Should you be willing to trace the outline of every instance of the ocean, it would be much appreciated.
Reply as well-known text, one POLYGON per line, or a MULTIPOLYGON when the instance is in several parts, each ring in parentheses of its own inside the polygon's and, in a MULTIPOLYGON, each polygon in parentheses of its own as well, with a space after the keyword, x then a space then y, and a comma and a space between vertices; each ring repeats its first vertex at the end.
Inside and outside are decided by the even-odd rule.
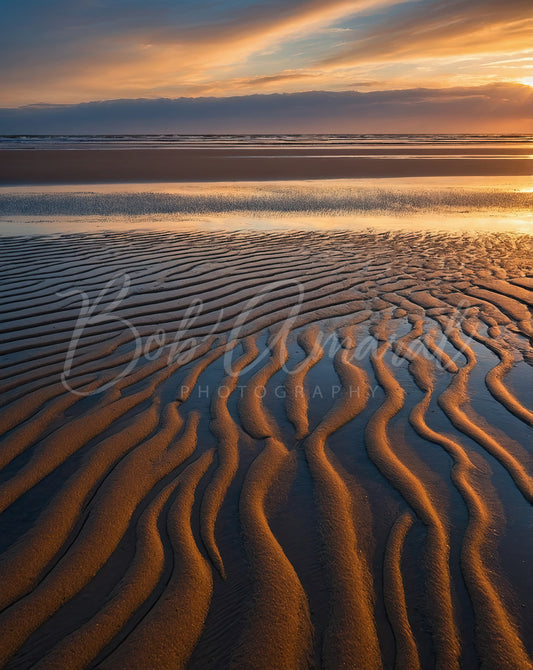
POLYGON ((22 148, 27 149, 126 148, 200 148, 285 147, 289 146, 298 147, 371 149, 398 148, 403 150, 410 149, 452 148, 493 149, 499 153, 503 150, 526 150, 533 145, 533 135, 527 134, 506 135, 500 134, 331 134, 215 134, 193 135, 169 134, 53 135, 0 135, 0 149, 22 148))

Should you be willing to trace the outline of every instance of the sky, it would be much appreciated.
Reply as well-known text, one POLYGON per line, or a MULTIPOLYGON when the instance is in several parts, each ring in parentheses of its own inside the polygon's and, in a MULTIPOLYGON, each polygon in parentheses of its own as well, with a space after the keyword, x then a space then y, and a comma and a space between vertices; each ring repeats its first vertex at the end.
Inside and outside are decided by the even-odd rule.
MULTIPOLYGON (((240 117, 252 120, 258 106, 258 95, 269 95, 269 105, 278 100, 277 117, 283 118, 284 110, 302 100, 302 93, 340 93, 328 98, 333 109, 322 108, 308 124, 315 130, 332 131, 342 117, 344 126, 357 111, 348 93, 366 94, 368 105, 360 104, 362 133, 372 126, 367 107, 382 94, 381 126, 398 124, 403 132, 406 118, 414 125, 421 119, 416 108, 424 91, 430 91, 433 131, 475 131, 492 131, 501 120, 501 132, 532 132, 531 115, 524 105, 533 89, 533 16, 530 0, 149 0, 2 0, 0 7, 0 118, 11 128, 16 117, 23 127, 67 117, 75 124, 92 110, 101 113, 102 101, 127 100, 130 119, 141 116, 149 99, 155 116, 165 107, 162 99, 183 100, 180 109, 198 110, 217 98, 222 111, 238 100, 240 117), (476 120, 471 116, 481 95, 489 109, 476 120), (457 100, 456 114, 446 116, 457 100), (197 99, 188 108, 183 99, 197 99), (401 101, 401 115, 393 106, 401 101), (90 108, 79 103, 100 103, 90 108)), ((212 121, 203 123, 205 132, 217 130, 212 121)), ((192 128, 193 116, 187 122, 192 128)))

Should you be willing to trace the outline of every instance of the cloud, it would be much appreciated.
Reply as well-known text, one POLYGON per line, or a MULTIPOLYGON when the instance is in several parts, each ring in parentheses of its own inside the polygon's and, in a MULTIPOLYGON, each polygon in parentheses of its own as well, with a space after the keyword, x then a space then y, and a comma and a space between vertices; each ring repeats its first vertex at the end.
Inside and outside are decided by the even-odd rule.
POLYGON ((50 103, 74 103, 98 99, 224 96, 265 92, 296 92, 306 89, 343 91, 355 85, 364 88, 406 88, 480 84, 501 80, 525 80, 529 63, 521 58, 528 52, 532 27, 531 0, 229 0, 223 3, 212 0, 66 0, 3 0, 0 27, 0 58, 2 73, 0 104, 8 107, 42 101, 50 103), (486 66, 499 60, 499 66, 486 66))
POLYGON ((284 71, 273 75, 259 76, 242 79, 240 83, 243 85, 250 85, 259 86, 294 80, 301 80, 314 77, 316 73, 301 71, 290 72, 284 71))
POLYGON ((0 109, 0 134, 31 134, 54 133, 65 134, 104 133, 197 133, 356 132, 532 132, 533 87, 517 84, 494 84, 480 87, 361 92, 338 92, 312 91, 301 93, 241 96, 224 98, 200 98, 116 100, 68 105, 29 106, 12 109, 0 109))
POLYGON ((153 93, 161 90, 178 92, 196 86, 207 85, 215 72, 221 72, 242 64, 250 56, 299 36, 309 34, 358 11, 398 0, 301 0, 265 2, 251 2, 246 4, 224 3, 224 11, 202 11, 202 3, 196 3, 196 11, 190 11, 191 3, 170 3, 159 0, 149 3, 111 1, 67 3, 63 0, 41 3, 30 0, 10 0, 0 28, 0 58, 3 62, 3 90, 0 94, 3 101, 18 100, 29 102, 27 96, 46 88, 48 96, 59 101, 74 93, 80 99, 144 92, 153 93))
POLYGON ((393 19, 387 17, 380 23, 373 25, 370 34, 357 34, 355 41, 316 65, 324 67, 386 61, 409 61, 426 58, 461 58, 466 55, 514 52, 530 47, 533 27, 531 0, 454 0, 440 0, 436 2, 416 3, 393 19))

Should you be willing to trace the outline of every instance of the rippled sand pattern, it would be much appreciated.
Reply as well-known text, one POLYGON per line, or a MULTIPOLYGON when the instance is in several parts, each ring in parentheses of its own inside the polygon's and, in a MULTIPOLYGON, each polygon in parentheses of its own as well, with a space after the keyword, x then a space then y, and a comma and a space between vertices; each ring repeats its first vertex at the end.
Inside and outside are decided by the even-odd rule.
POLYGON ((459 234, 308 232, 106 233, 2 239, 0 351, 3 357, 0 465, 0 666, 10 668, 308 668, 532 668, 533 460, 528 392, 531 388, 532 291, 530 237, 512 234, 459 234))

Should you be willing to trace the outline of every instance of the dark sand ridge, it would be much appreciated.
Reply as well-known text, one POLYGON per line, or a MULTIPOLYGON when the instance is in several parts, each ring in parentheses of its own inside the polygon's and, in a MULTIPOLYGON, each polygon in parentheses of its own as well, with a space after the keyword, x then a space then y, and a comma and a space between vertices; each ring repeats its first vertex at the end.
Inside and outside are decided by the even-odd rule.
MULTIPOLYGON (((414 235, 410 233, 303 233, 287 236, 276 233, 170 233, 102 234, 0 240, 6 262, 2 274, 5 321, 0 338, 6 364, 2 374, 3 457, 0 484, 3 509, 1 651, 6 667, 184 667, 190 657, 194 667, 265 667, 265 662, 307 667, 308 660, 322 666, 449 667, 481 661, 487 668, 529 668, 533 627, 525 600, 529 575, 519 557, 529 557, 533 455, 526 436, 532 418, 519 377, 528 371, 530 238, 524 235, 414 235), (85 397, 66 393, 59 378, 77 316, 76 296, 55 296, 56 289, 82 288, 93 303, 114 271, 129 270, 130 286, 114 313, 136 328, 153 359, 142 357, 128 374, 101 394, 85 397), (313 501, 321 547, 313 558, 325 587, 323 619, 310 605, 319 598, 302 557, 315 547, 288 548, 277 521, 306 489, 313 501), (219 637, 227 623, 208 617, 235 582, 248 584, 226 613, 236 622, 233 637, 219 637), (396 422, 405 412, 412 427, 407 451, 398 443, 396 422), (202 297, 205 311, 194 320, 183 320, 193 297, 202 297), (338 384, 338 394, 316 398, 312 390, 316 382, 338 384), (173 337, 179 331, 188 359, 172 357, 173 337), (233 373, 223 365, 228 347, 233 350, 233 373), (162 342, 151 336, 161 326, 171 338, 162 342), (365 491, 369 510, 361 505, 354 486, 365 491), (300 312, 287 322, 301 295, 300 312), (413 586, 421 579, 427 586, 425 594, 413 586), (412 378, 416 391, 405 382, 403 371, 412 378), (288 395, 272 393, 279 382, 288 395), (250 304, 263 287, 264 300, 250 304), (504 552, 513 545, 517 560, 504 552)), ((85 327, 68 381, 87 391, 102 388, 122 371, 133 353, 135 331, 121 321, 106 319, 85 327)), ((119 285, 100 298, 103 312, 116 302, 119 285)))
POLYGON ((29 150, 23 149, 0 149, 0 184, 93 183, 111 182, 160 181, 295 179, 315 178, 448 176, 457 175, 486 176, 531 175, 531 161, 527 157, 531 151, 502 158, 495 150, 489 156, 483 151, 459 149, 447 157, 448 149, 437 149, 428 157, 417 151, 417 156, 413 158, 411 150, 392 152, 387 150, 368 152, 333 149, 297 149, 289 147, 264 150, 247 148, 231 149, 87 149, 58 150, 48 149, 29 150), (468 158, 456 157, 467 153, 468 158))
POLYGON ((306 594, 294 569, 271 530, 267 511, 269 494, 283 470, 290 466, 291 455, 283 442, 274 417, 265 409, 258 389, 264 388, 268 381, 287 362, 286 331, 283 326, 271 339, 268 344, 271 354, 266 363, 251 378, 239 403, 238 411, 241 424, 248 435, 265 443, 264 447, 247 472, 243 484, 239 504, 240 519, 254 582, 254 605, 251 610, 233 661, 234 667, 307 667, 312 654, 312 627, 306 594))
MULTIPOLYGON (((482 490, 473 485, 471 479, 476 468, 460 444, 431 429, 426 422, 426 416, 434 390, 435 364, 418 353, 413 353, 405 343, 405 338, 394 343, 395 352, 409 361, 409 370, 419 388, 425 393, 424 397, 411 411, 409 419, 418 434, 422 437, 443 447, 454 459, 452 478, 470 511, 470 523, 467 529, 463 546, 463 567, 465 578, 469 583, 469 589, 478 623, 478 636, 480 645, 489 651, 494 647, 497 654, 503 652, 506 658, 517 667, 526 662, 527 654, 520 640, 516 635, 513 625, 492 584, 484 563, 481 549, 489 534, 490 525, 498 525, 498 510, 490 509, 489 501, 482 494, 482 490), (505 631, 502 636, 498 631, 505 631)), ((457 387, 462 385, 469 372, 472 358, 456 377, 450 387, 450 399, 457 391, 457 387)), ((448 406, 453 413, 455 404, 453 399, 448 406)), ((399 529, 404 528, 408 522, 405 518, 399 529)), ((433 352, 437 347, 434 342, 430 340, 433 352)), ((467 351, 463 343, 462 352, 467 351)), ((487 374, 496 370, 497 366, 487 374)))
MULTIPOLYGON (((386 394, 385 401, 370 419, 366 427, 366 442, 369 455, 380 471, 402 494, 418 517, 427 528, 427 560, 433 565, 434 569, 426 588, 429 600, 433 602, 432 608, 435 613, 434 631, 436 662, 437 667, 448 668, 459 667, 460 643, 457 628, 454 620, 449 570, 449 539, 445 524, 427 489, 409 465, 403 462, 400 456, 395 453, 387 429, 388 424, 404 405, 405 399, 405 392, 383 360, 385 353, 390 346, 387 320, 381 320, 373 329, 373 334, 381 344, 371 358, 376 377, 386 394)), ((413 315, 414 323, 413 331, 395 342, 396 348, 402 349, 422 334, 422 323, 418 315, 413 315)))
POLYGON ((357 667, 380 668, 382 663, 377 631, 373 614, 373 586, 366 559, 358 547, 358 540, 354 520, 358 518, 359 512, 355 507, 349 490, 342 477, 331 462, 326 446, 329 436, 360 413, 366 404, 369 396, 368 384, 362 372, 349 359, 355 346, 354 334, 340 332, 342 344, 333 362, 342 387, 342 393, 320 422, 305 439, 303 446, 313 483, 325 549, 331 605, 330 624, 324 635, 322 655, 325 667, 357 667), (358 388, 357 402, 352 400, 350 388, 358 388))

